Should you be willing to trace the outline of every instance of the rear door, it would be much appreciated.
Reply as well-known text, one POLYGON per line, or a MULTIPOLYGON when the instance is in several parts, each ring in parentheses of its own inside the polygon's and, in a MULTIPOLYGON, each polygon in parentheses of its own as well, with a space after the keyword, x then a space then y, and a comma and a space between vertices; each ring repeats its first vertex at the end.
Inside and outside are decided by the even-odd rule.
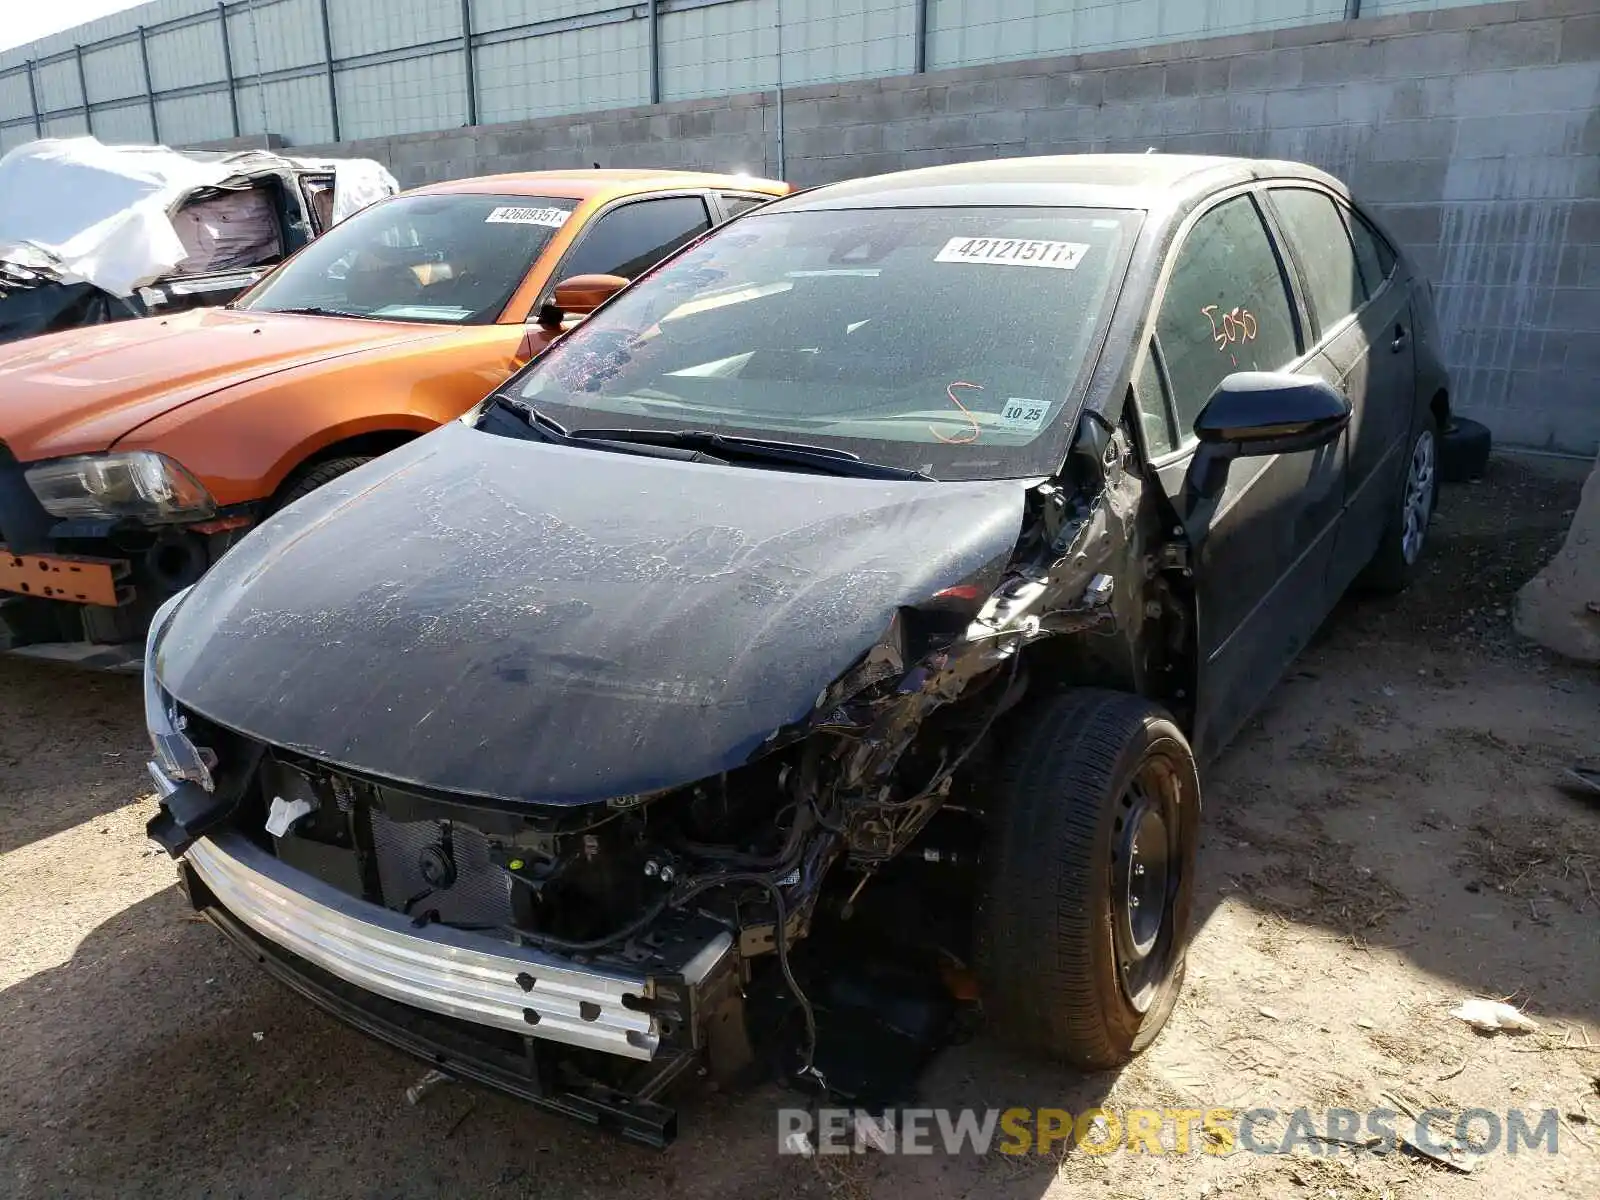
POLYGON ((1347 439, 1345 515, 1329 567, 1331 589, 1341 592, 1374 554, 1390 515, 1401 455, 1413 408, 1414 376, 1408 300, 1402 288, 1387 286, 1387 273, 1379 273, 1375 248, 1370 289, 1346 220, 1352 217, 1329 191, 1300 183, 1269 188, 1270 208, 1297 270, 1323 375, 1350 398, 1353 412, 1347 439))
POLYGON ((1146 441, 1162 484, 1185 521, 1196 599, 1200 656, 1194 741, 1202 755, 1214 754, 1261 702, 1332 606, 1326 576, 1345 494, 1342 441, 1312 452, 1236 460, 1217 502, 1186 513, 1182 497, 1184 478, 1195 453, 1194 421, 1223 377, 1240 370, 1289 370, 1319 373, 1315 355, 1305 352, 1304 315, 1254 194, 1246 189, 1227 196, 1193 217, 1171 251, 1158 299, 1149 358, 1134 380, 1146 441), (1167 413, 1149 411, 1161 403, 1167 413))

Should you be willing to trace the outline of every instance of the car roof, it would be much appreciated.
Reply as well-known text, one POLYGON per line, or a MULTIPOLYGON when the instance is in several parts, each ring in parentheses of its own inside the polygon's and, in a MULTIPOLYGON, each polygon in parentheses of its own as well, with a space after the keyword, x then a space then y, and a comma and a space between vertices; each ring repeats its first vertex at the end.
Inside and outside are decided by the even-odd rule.
POLYGON ((742 175, 676 170, 620 169, 593 168, 509 173, 456 179, 412 189, 408 194, 501 194, 556 197, 584 200, 679 188, 713 188, 753 191, 782 196, 789 190, 788 185, 778 181, 742 175))
POLYGON ((1305 164, 1255 159, 1149 153, 1145 154, 1095 154, 1009 158, 923 168, 826 185, 779 202, 772 210, 996 205, 1091 207, 1149 210, 1180 207, 1185 200, 1238 183, 1269 177, 1306 178, 1338 187, 1335 179, 1305 164))

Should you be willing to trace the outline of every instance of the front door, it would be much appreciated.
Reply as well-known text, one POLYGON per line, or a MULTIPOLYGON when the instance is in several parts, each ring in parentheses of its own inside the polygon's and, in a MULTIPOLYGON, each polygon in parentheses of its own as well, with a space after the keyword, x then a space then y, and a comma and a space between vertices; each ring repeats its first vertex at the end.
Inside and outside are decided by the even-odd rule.
POLYGON ((1178 448, 1158 464, 1159 475, 1185 521, 1196 593, 1199 651, 1194 739, 1198 752, 1207 756, 1220 749, 1261 702, 1331 608, 1326 575, 1344 498, 1344 438, 1317 451, 1234 461, 1218 500, 1186 512, 1182 502, 1183 483, 1196 443, 1189 430, 1221 379, 1237 371, 1294 370, 1321 374, 1321 365, 1303 352, 1302 315, 1290 289, 1285 269, 1253 196, 1242 192, 1207 209, 1178 241, 1157 313, 1154 351, 1172 410, 1178 448))

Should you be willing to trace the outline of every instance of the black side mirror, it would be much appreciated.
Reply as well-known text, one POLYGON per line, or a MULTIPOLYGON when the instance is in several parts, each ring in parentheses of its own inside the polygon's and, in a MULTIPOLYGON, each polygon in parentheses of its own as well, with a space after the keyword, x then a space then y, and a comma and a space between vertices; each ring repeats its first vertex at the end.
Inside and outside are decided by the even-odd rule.
POLYGON ((1328 382, 1317 378, 1279 372, 1240 372, 1224 377, 1196 419, 1193 431, 1201 443, 1189 471, 1186 487, 1197 498, 1210 499, 1222 492, 1229 464, 1233 459, 1310 451, 1334 442, 1348 424, 1352 413, 1349 400, 1328 382))

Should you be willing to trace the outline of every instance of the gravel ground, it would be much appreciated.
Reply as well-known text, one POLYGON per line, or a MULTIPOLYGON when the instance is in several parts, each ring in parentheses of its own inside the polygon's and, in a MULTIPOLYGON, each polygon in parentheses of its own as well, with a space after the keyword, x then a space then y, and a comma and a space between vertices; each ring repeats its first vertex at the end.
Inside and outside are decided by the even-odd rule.
POLYGON ((1119 1197, 1524 1197, 1600 1195, 1600 809, 1556 786, 1570 761, 1600 756, 1600 678, 1519 645, 1509 626, 1513 592, 1557 546, 1584 473, 1549 461, 1497 459, 1486 481, 1446 492, 1424 578, 1402 599, 1346 603, 1257 720, 1209 775, 1197 928, 1185 998, 1156 1047, 1120 1075, 1085 1076, 1007 1059, 984 1039, 944 1052, 922 1083, 926 1105, 1367 1108, 1392 1096, 1421 1107, 1559 1110, 1559 1154, 1488 1155, 1470 1177, 1402 1154, 1150 1155, 780 1158, 776 1153, 776 1090, 686 1097, 680 1141, 664 1154, 629 1147, 467 1086, 445 1086, 412 1107, 402 1097, 421 1067, 331 1021, 256 971, 183 906, 169 862, 142 838, 151 811, 135 683, 0 660, 0 1193, 10 1196, 300 1197, 627 1196, 646 1189, 690 1196, 1066 1197, 1084 1190, 1119 1197), (1445 1014, 1467 995, 1510 997, 1543 1023, 1538 1034, 1479 1036, 1445 1014))

